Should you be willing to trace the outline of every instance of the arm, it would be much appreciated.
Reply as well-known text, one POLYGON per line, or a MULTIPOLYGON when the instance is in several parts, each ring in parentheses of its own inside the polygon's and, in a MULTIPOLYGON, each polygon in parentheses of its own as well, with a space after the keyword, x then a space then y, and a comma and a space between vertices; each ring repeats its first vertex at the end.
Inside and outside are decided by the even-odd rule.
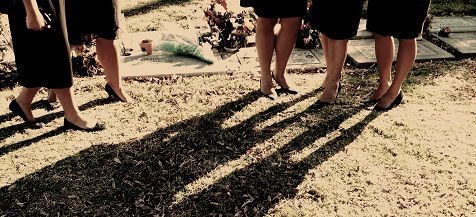
POLYGON ((23 0, 24 8, 25 6, 26 16, 26 24, 28 29, 35 30, 40 30, 45 26, 45 22, 39 10, 36 0, 23 0))

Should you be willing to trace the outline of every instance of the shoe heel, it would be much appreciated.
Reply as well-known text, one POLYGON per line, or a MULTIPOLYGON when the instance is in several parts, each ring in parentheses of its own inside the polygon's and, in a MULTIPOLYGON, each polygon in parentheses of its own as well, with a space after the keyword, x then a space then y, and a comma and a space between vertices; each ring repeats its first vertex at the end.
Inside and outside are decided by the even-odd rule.
POLYGON ((117 94, 109 84, 107 83, 104 88, 104 89, 108 95, 109 98, 117 100, 122 102, 126 102, 126 101, 119 97, 117 94))

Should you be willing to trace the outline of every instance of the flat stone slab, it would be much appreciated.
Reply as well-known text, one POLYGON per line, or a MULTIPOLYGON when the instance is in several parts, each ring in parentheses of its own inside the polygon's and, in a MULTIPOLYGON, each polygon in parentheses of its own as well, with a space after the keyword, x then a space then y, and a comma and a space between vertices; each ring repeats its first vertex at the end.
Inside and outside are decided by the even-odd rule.
MULTIPOLYGON (((326 67, 324 58, 321 51, 317 50, 294 49, 288 62, 287 70, 300 69, 309 69, 326 67)), ((259 68, 259 62, 257 52, 255 47, 248 48, 243 48, 236 54, 242 66, 241 71, 251 71, 258 70, 255 68, 259 68)), ((273 64, 275 60, 275 56, 273 56, 273 64)))
POLYGON ((122 77, 160 77, 172 75, 192 76, 212 74, 223 74, 231 71, 227 64, 221 61, 213 64, 208 64, 202 61, 186 57, 160 53, 153 53, 152 55, 148 56, 141 53, 134 53, 133 55, 122 58, 122 77))
POLYGON ((459 52, 462 54, 467 55, 472 55, 476 54, 476 32, 471 32, 473 33, 452 33, 447 37, 443 37, 436 35, 438 34, 433 34, 433 36, 437 37, 448 45, 454 48, 459 52))
POLYGON ((454 32, 476 32, 476 17, 472 16, 465 16, 463 17, 434 17, 432 21, 430 31, 434 33, 436 33, 442 29, 440 28, 446 27, 450 27, 450 29, 454 32))
MULTIPOLYGON (((372 63, 376 63, 375 48, 374 39, 364 39, 362 40, 353 40, 349 41, 348 54, 350 58, 356 66, 372 63)), ((423 40, 417 42, 418 46, 417 60, 445 59, 455 58, 453 55, 435 45, 428 41, 423 39, 423 40)), ((398 40, 396 40, 396 48, 398 48, 398 40)))
POLYGON ((154 39, 158 38, 162 35, 161 32, 154 31, 152 32, 144 32, 132 33, 123 35, 120 41, 124 42, 125 46, 133 49, 130 56, 121 56, 122 77, 159 77, 173 75, 191 76, 213 74, 227 73, 239 69, 239 63, 236 57, 230 56, 223 59, 219 53, 215 53, 216 60, 214 64, 210 64, 192 57, 180 56, 160 51, 155 51, 149 56, 145 55, 140 49, 139 43, 144 39, 154 39))

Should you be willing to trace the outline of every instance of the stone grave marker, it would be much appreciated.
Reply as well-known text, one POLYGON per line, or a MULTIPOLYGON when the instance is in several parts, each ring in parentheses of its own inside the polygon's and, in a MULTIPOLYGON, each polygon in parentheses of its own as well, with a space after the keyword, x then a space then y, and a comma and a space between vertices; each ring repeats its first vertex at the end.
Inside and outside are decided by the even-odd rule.
POLYGON ((473 32, 469 33, 452 33, 447 37, 443 37, 436 35, 438 34, 432 34, 450 46, 454 48, 460 53, 464 55, 472 55, 476 54, 476 32, 473 32))
MULTIPOLYGON (((302 49, 294 49, 289 60, 287 69, 308 69, 325 67, 325 62, 324 58, 320 52, 318 51, 302 49)), ((257 52, 255 47, 251 47, 249 48, 245 48, 241 49, 237 54, 237 56, 242 66, 241 71, 258 70, 255 68, 259 68, 259 64, 257 52)), ((275 60, 275 55, 273 58, 273 63, 275 60)))
MULTIPOLYGON (((372 63, 376 63, 375 50, 374 52, 375 46, 373 39, 365 39, 363 40, 353 40, 349 41, 348 55, 353 62, 356 66, 372 63)), ((423 40, 417 42, 418 46, 417 60, 445 59, 455 58, 453 55, 435 45, 428 41, 423 39, 423 40)), ((398 48, 398 40, 396 40, 396 52, 398 48)))
POLYGON ((436 33, 440 31, 442 27, 450 27, 451 31, 455 33, 468 32, 476 32, 476 17, 472 16, 465 16, 463 17, 434 17, 432 21, 430 30, 432 33, 436 33))
POLYGON ((190 76, 212 74, 228 73, 228 72, 239 69, 239 63, 236 57, 233 59, 233 55, 229 56, 224 60, 219 53, 215 53, 216 60, 213 65, 192 57, 181 56, 175 55, 160 51, 154 51, 152 55, 148 56, 140 50, 139 43, 144 39, 158 39, 162 32, 154 31, 152 32, 143 32, 124 34, 120 40, 122 41, 127 48, 132 48, 133 50, 130 56, 121 56, 122 76, 125 77, 158 77, 172 75, 177 75, 190 76))

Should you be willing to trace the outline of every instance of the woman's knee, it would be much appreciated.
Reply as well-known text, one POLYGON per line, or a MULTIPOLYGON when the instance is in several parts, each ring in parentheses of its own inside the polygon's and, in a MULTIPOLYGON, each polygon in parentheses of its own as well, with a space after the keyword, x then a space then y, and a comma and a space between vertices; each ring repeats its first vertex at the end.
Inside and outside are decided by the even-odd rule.
POLYGON ((277 23, 278 19, 270 18, 265 18, 259 17, 257 21, 257 31, 264 32, 273 32, 274 30, 274 28, 277 23))

